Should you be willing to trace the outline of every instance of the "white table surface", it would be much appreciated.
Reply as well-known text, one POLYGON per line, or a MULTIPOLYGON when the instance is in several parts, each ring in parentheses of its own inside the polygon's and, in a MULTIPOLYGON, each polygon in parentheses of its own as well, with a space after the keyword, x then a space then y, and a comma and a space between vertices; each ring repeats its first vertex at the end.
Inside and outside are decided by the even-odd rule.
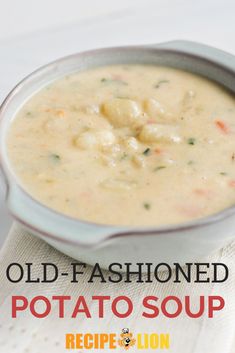
MULTIPOLYGON (((22 78, 36 68, 56 58, 89 48, 116 45, 160 42, 175 39, 187 39, 202 42, 225 50, 235 54, 235 23, 234 19, 235 9, 235 0, 229 0, 173 0, 120 0, 116 1, 104 0, 95 1, 91 0, 49 0, 41 0, 37 2, 29 0, 16 1, 12 0, 0 0, 1 9, 0 14, 0 100, 1 102, 10 89, 22 78)), ((0 183, 0 247, 4 240, 12 221, 4 205, 2 188, 0 183)))

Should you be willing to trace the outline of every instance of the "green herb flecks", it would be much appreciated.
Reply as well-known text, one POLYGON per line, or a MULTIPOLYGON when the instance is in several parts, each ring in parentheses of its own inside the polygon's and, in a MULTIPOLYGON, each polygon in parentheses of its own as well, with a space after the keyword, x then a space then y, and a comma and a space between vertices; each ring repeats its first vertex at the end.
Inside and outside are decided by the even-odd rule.
POLYGON ((102 78, 101 81, 102 83, 109 84, 116 84, 126 86, 129 84, 127 82, 119 79, 106 78, 102 78))
POLYGON ((151 149, 150 148, 146 148, 143 152, 143 155, 147 156, 150 155, 151 151, 151 149))
POLYGON ((195 145, 196 141, 196 139, 191 137, 192 138, 188 138, 187 143, 190 145, 195 145))
POLYGON ((33 113, 31 111, 27 111, 29 112, 26 112, 26 117, 30 118, 33 117, 33 113))
POLYGON ((169 80, 163 79, 161 81, 160 79, 154 87, 158 89, 159 88, 164 84, 169 83, 169 80))
POLYGON ((120 99, 131 99, 127 96, 115 96, 115 98, 120 99))
POLYGON ((59 154, 52 153, 52 155, 51 153, 49 157, 53 162, 57 163, 60 162, 61 158, 59 154))
POLYGON ((189 165, 193 165, 194 163, 194 161, 192 160, 190 160, 186 163, 189 165))
POLYGON ((128 158, 128 154, 125 152, 121 155, 120 160, 124 160, 128 158))
POLYGON ((151 206, 151 204, 147 202, 143 204, 143 206, 146 210, 150 210, 151 206))
POLYGON ((225 176, 229 175, 228 174, 227 172, 220 172, 220 175, 225 176))
POLYGON ((166 166, 162 166, 164 165, 155 167, 153 171, 155 171, 153 172, 159 171, 166 168, 166 166))

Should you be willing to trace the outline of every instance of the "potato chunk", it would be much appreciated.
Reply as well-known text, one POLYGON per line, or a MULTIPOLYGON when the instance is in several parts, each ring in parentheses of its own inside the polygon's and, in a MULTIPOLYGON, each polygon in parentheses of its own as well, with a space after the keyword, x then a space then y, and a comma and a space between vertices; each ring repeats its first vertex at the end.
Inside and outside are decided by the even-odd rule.
POLYGON ((124 144, 127 149, 131 152, 135 152, 138 151, 139 147, 139 144, 136 138, 131 136, 131 137, 126 138, 124 144))
POLYGON ((164 117, 165 113, 165 110, 161 104, 156 99, 150 98, 144 102, 144 107, 146 111, 150 118, 159 117, 164 117))
POLYGON ((92 104, 88 104, 82 107, 82 111, 87 114, 99 114, 100 112, 100 106, 98 104, 90 103, 92 104))
POLYGON ((140 168, 144 168, 146 165, 146 158, 145 158, 141 155, 134 155, 132 158, 133 164, 138 167, 140 168))
POLYGON ((115 143, 116 139, 115 136, 112 131, 107 130, 103 130, 99 131, 87 130, 89 131, 84 132, 76 138, 75 138, 74 142, 76 146, 85 149, 101 148, 102 147, 109 146, 115 143))
POLYGON ((140 132, 139 137, 140 141, 148 143, 155 142, 167 142, 172 141, 177 143, 181 141, 181 138, 179 134, 177 126, 174 126, 166 124, 165 125, 161 124, 148 124, 150 125, 145 125, 140 132))
POLYGON ((118 127, 126 127, 124 126, 135 127, 141 125, 144 121, 144 114, 143 114, 141 109, 137 102, 133 101, 134 100, 126 99, 115 98, 110 100, 103 104, 103 112, 105 115, 113 125, 113 126, 118 127))
POLYGON ((178 119, 178 115, 176 111, 173 115, 173 113, 169 111, 167 107, 163 105, 157 100, 153 98, 149 98, 144 101, 144 109, 148 116, 150 120, 157 121, 155 122, 159 122, 170 123, 168 124, 175 123, 178 119))

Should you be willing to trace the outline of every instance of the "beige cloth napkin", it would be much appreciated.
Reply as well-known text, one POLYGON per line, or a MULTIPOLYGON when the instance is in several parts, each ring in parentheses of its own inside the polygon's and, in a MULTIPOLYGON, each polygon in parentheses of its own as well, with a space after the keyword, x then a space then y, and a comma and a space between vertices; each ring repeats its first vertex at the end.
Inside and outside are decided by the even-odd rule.
MULTIPOLYGON (((142 332, 169 332, 171 337, 171 348, 166 352, 175 353, 235 353, 235 347, 235 242, 228 245, 202 261, 211 262, 221 262, 226 263, 230 270, 229 280, 223 284, 161 284, 157 283, 149 284, 90 284, 86 283, 89 271, 83 278, 83 283, 71 284, 66 278, 60 277, 55 284, 26 284, 22 283, 12 284, 6 279, 6 268, 9 263, 16 262, 23 264, 27 262, 34 262, 34 273, 41 272, 40 262, 52 262, 58 265, 61 271, 67 271, 72 260, 55 250, 44 242, 29 234, 15 224, 12 229, 5 244, 0 253, 0 353, 39 353, 46 352, 55 353, 66 352, 65 345, 65 333, 72 332, 115 332, 120 333, 123 327, 129 327, 133 333, 142 332), (108 303, 105 307, 106 314, 104 319, 98 319, 94 317, 90 319, 79 318, 75 319, 58 319, 53 316, 43 319, 36 319, 27 314, 20 315, 18 319, 11 319, 11 295, 24 295, 29 298, 39 294, 49 297, 53 295, 69 295, 75 298, 80 295, 84 295, 89 303, 92 295, 109 295, 114 298, 119 295, 126 295, 133 299, 135 307, 134 315, 127 319, 117 319, 112 315, 108 303), (141 318, 140 300, 147 295, 155 295, 162 298, 171 294, 181 297, 189 295, 197 300, 200 295, 222 295, 226 302, 226 308, 213 319, 208 319, 204 317, 197 319, 189 319, 184 316, 172 320, 161 317, 154 319, 141 318)), ((97 312, 96 305, 92 304, 89 308, 94 316, 97 312)), ((74 303, 67 306, 66 313, 70 314, 74 303)), ((139 352, 134 346, 128 352, 139 352)), ((53 310, 57 309, 57 304, 53 304, 53 310)), ((143 350, 143 352, 153 352, 153 350, 143 350)), ((117 352, 124 352, 121 348, 117 352)))

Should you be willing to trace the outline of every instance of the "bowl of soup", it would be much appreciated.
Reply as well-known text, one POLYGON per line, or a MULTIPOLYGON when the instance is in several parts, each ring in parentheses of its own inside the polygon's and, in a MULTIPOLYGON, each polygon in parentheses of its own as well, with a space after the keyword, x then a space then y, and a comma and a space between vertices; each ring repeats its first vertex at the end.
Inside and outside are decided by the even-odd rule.
POLYGON ((235 60, 233 56, 214 48, 191 42, 177 41, 156 45, 99 49, 73 55, 56 61, 34 72, 16 86, 6 99, 1 108, 0 145, 2 169, 7 191, 7 204, 14 218, 27 230, 43 239, 61 251, 79 260, 93 264, 98 262, 105 268, 112 262, 122 263, 127 262, 179 262, 192 261, 202 257, 234 238, 235 214, 235 60))

